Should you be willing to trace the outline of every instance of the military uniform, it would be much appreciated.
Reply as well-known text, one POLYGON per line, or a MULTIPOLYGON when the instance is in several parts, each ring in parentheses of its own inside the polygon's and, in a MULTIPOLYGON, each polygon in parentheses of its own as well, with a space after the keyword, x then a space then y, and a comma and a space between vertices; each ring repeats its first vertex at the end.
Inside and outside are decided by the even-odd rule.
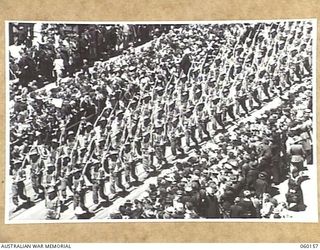
POLYGON ((72 184, 72 175, 71 171, 72 167, 71 164, 67 164, 69 165, 63 167, 59 175, 60 183, 60 190, 63 204, 66 199, 67 197, 67 186, 73 193, 72 184))
POLYGON ((224 100, 220 100, 218 104, 217 105, 216 109, 215 116, 214 116, 216 121, 219 125, 220 126, 224 129, 225 128, 224 119, 224 113, 226 109, 225 105, 223 101, 224 100))
POLYGON ((260 108, 262 104, 259 98, 259 95, 258 86, 254 85, 254 84, 253 82, 253 86, 250 90, 250 94, 251 98, 249 100, 250 106, 252 110, 253 104, 253 100, 257 103, 259 108, 260 108))
POLYGON ((20 167, 19 169, 14 172, 12 187, 12 196, 13 202, 17 207, 19 204, 19 198, 26 201, 29 201, 29 197, 25 195, 26 189, 25 191, 25 186, 24 182, 26 179, 26 171, 22 168, 20 167))
POLYGON ((42 183, 45 189, 46 190, 47 190, 51 187, 55 189, 56 191, 57 185, 57 176, 55 171, 54 170, 54 165, 52 164, 48 164, 47 166, 47 170, 45 171, 42 179, 42 183))
POLYGON ((152 171, 153 167, 153 160, 154 150, 151 146, 149 133, 145 133, 141 143, 142 145, 142 161, 143 167, 144 169, 147 173, 152 171))
POLYGON ((106 177, 106 173, 100 163, 97 163, 93 165, 91 171, 92 187, 92 191, 94 205, 99 203, 99 196, 103 199, 107 201, 109 200, 108 196, 104 193, 106 177))
POLYGON ((60 200, 58 196, 56 195, 53 197, 51 197, 51 194, 48 194, 45 201, 46 210, 46 219, 54 220, 58 220, 60 217, 60 208, 61 210, 60 200))
POLYGON ((196 122, 195 117, 191 115, 192 116, 186 117, 185 116, 184 122, 185 132, 186 140, 186 144, 189 148, 191 145, 191 138, 196 145, 197 146, 199 145, 197 140, 195 136, 196 126, 196 122))
POLYGON ((209 121, 209 114, 207 110, 202 108, 203 109, 198 109, 196 113, 198 126, 200 140, 203 140, 203 133, 206 134, 207 138, 210 138, 210 134, 208 130, 207 129, 207 125, 209 121))
POLYGON ((85 201, 86 189, 84 180, 80 170, 79 170, 73 173, 73 194, 74 192, 73 199, 73 203, 74 209, 79 206, 83 208, 85 208, 85 201))
MULTIPOLYGON (((165 157, 165 137, 162 133, 161 130, 158 130, 157 132, 153 134, 153 146, 155 150, 155 155, 157 160, 157 164, 158 164, 157 168, 161 168, 163 163, 167 162, 166 158, 165 157)), ((159 126, 158 129, 160 128, 159 126)))
POLYGON ((115 194, 116 192, 116 187, 120 188, 123 191, 127 190, 126 189, 123 184, 122 181, 122 176, 124 169, 122 166, 120 159, 114 158, 117 153, 112 153, 115 154, 111 159, 110 158, 108 163, 110 174, 110 190, 112 194, 115 194))
POLYGON ((237 100, 239 104, 245 113, 248 115, 249 113, 248 109, 246 105, 247 96, 246 92, 244 88, 241 88, 238 92, 237 96, 237 100))
POLYGON ((44 192, 44 188, 41 184, 43 175, 44 166, 44 162, 38 155, 38 158, 33 160, 32 158, 29 163, 31 165, 30 174, 31 179, 32 187, 37 197, 35 198, 38 198, 40 194, 40 189, 43 193, 44 192))
POLYGON ((226 114, 227 112, 229 116, 234 122, 236 119, 234 115, 234 98, 232 96, 228 96, 230 97, 227 97, 226 104, 226 114))
POLYGON ((178 151, 182 154, 184 155, 185 153, 181 146, 182 144, 181 139, 183 135, 183 129, 181 124, 178 119, 176 119, 172 121, 170 129, 170 137, 171 151, 174 157, 175 155, 176 157, 178 151))

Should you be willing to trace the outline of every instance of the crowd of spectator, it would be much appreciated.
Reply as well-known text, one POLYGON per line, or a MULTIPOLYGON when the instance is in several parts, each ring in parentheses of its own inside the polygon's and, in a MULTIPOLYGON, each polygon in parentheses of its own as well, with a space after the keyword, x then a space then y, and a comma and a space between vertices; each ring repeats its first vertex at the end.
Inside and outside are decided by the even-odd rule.
POLYGON ((137 46, 144 44, 157 37, 162 33, 168 31, 171 25, 135 25, 119 24, 115 25, 63 24, 41 24, 39 28, 32 32, 30 26, 27 27, 22 24, 15 24, 16 32, 12 32, 12 43, 9 48, 10 54, 10 80, 16 80, 16 87, 22 86, 28 88, 29 91, 35 88, 41 88, 45 84, 57 80, 57 78, 68 76, 73 77, 75 72, 80 70, 86 62, 91 66, 96 61, 102 60, 103 61, 120 54, 130 46, 137 46))

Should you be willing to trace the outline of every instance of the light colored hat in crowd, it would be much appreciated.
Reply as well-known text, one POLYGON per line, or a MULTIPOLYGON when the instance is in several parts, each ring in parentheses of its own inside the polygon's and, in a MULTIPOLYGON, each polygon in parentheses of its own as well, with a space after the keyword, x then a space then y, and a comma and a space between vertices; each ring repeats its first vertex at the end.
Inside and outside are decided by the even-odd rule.
POLYGON ((53 143, 59 143, 57 139, 58 138, 54 138, 50 141, 53 143))
POLYGON ((175 209, 178 211, 184 211, 184 207, 183 203, 179 203, 181 202, 175 204, 175 209))
POLYGON ((192 181, 197 181, 201 178, 200 177, 196 175, 192 175, 191 180, 192 181))
POLYGON ((191 192, 192 191, 192 187, 189 185, 188 184, 185 188, 186 193, 187 192, 191 192))
POLYGON ((74 135, 75 134, 74 131, 70 130, 68 132, 68 137, 70 135, 74 135))
POLYGON ((184 50, 184 54, 190 54, 191 52, 192 51, 188 48, 187 48, 184 50))
POLYGON ((240 202, 240 198, 238 197, 236 197, 234 201, 235 202, 240 202))
POLYGON ((55 191, 56 190, 52 187, 49 187, 47 191, 47 193, 51 193, 55 191))
POLYGON ((251 192, 248 190, 244 190, 243 193, 244 196, 246 197, 251 195, 251 192))
POLYGON ((155 215, 155 211, 150 209, 146 209, 145 211, 145 215, 149 217, 154 216, 155 215))
POLYGON ((21 96, 15 96, 14 99, 16 101, 20 101, 21 100, 21 96))
POLYGON ((304 112, 307 113, 311 113, 312 112, 311 109, 305 109, 304 112))
POLYGON ((293 143, 297 143, 302 141, 303 139, 299 136, 294 136, 293 139, 293 143))
POLYGON ((212 194, 214 194, 216 190, 210 186, 206 188, 207 193, 212 194))
POLYGON ((175 212, 175 208, 171 206, 167 207, 165 211, 168 213, 174 213, 175 212))

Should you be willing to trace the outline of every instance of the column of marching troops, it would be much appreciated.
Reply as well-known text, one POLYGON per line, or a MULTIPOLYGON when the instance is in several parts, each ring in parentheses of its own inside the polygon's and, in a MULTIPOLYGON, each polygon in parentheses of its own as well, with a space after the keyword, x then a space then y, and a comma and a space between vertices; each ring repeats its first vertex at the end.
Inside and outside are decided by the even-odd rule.
MULTIPOLYGON (((59 127, 51 134, 38 132, 34 139, 18 147, 12 147, 10 171, 13 177, 12 192, 13 203, 18 206, 20 200, 31 202, 25 191, 25 183, 30 179, 34 195, 33 201, 45 199, 48 219, 59 219, 60 209, 67 204, 68 196, 72 193, 74 208, 77 214, 85 213, 88 209, 86 201, 86 193, 91 192, 94 205, 103 200, 108 202, 120 193, 124 193, 136 182, 142 182, 151 175, 157 173, 177 159, 186 157, 192 148, 199 156, 204 141, 215 141, 215 134, 225 133, 228 125, 235 124, 240 117, 247 116, 253 109, 260 109, 262 105, 276 97, 288 102, 284 93, 296 84, 305 82, 305 77, 311 76, 311 53, 312 43, 311 34, 312 28, 310 24, 305 22, 280 22, 265 24, 186 25, 162 35, 138 52, 129 49, 118 60, 97 63, 93 69, 80 72, 76 77, 57 83, 59 90, 67 92, 74 88, 78 99, 66 100, 77 104, 79 111, 75 114, 68 112, 55 124, 59 127), (66 127, 71 116, 76 116, 81 120, 77 126, 66 127), (139 174, 141 164, 144 174, 139 174), (100 116, 92 116, 92 112, 100 116)), ((39 92, 37 97, 27 97, 37 99, 50 99, 50 93, 39 92)), ((279 176, 271 171, 268 175, 274 183, 279 184, 279 176)), ((202 217, 211 217, 202 213, 202 217)))

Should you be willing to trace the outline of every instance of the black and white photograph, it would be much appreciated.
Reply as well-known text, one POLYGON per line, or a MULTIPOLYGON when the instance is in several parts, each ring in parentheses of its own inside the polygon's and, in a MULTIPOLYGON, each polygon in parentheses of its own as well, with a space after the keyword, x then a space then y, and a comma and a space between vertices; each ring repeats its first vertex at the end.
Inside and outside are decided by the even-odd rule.
POLYGON ((6 21, 6 28, 6 208, 6 223, 133 222, 318 222, 316 143, 316 19, 289 20, 261 20, 166 22, 112 22, 6 21))

